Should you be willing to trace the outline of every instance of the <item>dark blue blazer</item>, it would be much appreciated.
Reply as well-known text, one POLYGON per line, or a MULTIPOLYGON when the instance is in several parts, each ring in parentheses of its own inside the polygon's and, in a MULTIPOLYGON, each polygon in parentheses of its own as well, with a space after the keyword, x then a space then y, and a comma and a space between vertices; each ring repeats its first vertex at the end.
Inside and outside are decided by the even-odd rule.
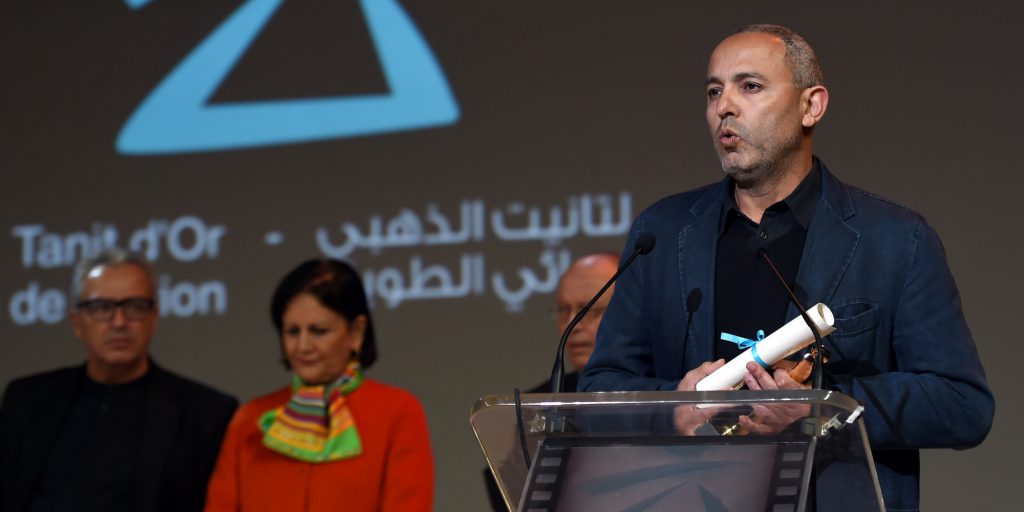
MULTIPOLYGON (((206 487, 218 454, 222 437, 237 405, 237 400, 218 391, 162 369, 150 360, 136 480, 135 510, 142 512, 175 511, 201 511, 204 507, 206 487)), ((85 365, 51 371, 15 380, 6 389, 0 414, 0 512, 28 511, 33 489, 40 476, 52 445, 73 402, 78 385, 85 377, 85 365)))
MULTIPOLYGON (((797 295, 806 306, 823 301, 836 316, 836 331, 824 340, 833 358, 826 366, 827 385, 866 404, 865 421, 885 504, 890 510, 916 510, 919 506, 919 448, 976 446, 987 436, 994 412, 994 401, 961 307, 960 298, 937 234, 920 215, 904 207, 840 182, 819 162, 822 175, 821 196, 809 227, 796 280, 797 295)), ((651 253, 638 259, 622 276, 600 326, 596 349, 580 379, 580 391, 647 390, 673 390, 686 372, 712 359, 714 342, 715 266, 718 226, 727 180, 662 199, 640 214, 633 226, 626 247, 629 254, 639 233, 654 233, 658 242, 651 253)), ((797 317, 797 309, 790 305, 787 318, 797 317)))

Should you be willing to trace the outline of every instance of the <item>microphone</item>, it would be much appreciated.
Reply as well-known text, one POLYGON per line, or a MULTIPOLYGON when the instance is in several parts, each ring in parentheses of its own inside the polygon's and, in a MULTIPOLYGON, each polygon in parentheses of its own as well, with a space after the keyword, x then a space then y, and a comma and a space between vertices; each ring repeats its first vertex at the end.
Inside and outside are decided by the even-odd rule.
POLYGON ((691 323, 693 314, 698 310, 702 302, 702 290, 699 288, 694 288, 687 296, 685 301, 686 321, 687 327, 683 339, 683 346, 685 347, 689 341, 688 337, 692 327, 691 323))
POLYGON ((694 288, 688 295, 686 301, 686 308, 687 316, 690 317, 699 308, 702 301, 702 292, 700 288, 694 288))
POLYGON ((551 376, 551 393, 562 393, 564 385, 564 348, 571 332, 603 294, 629 266, 639 255, 646 255, 655 247, 656 239, 653 234, 645 232, 640 234, 635 241, 633 253, 618 269, 610 279, 584 307, 576 314, 563 333, 560 340, 551 376))
POLYGON ((747 244, 753 250, 767 263, 775 277, 785 290, 790 301, 796 306, 801 317, 807 325, 813 335, 815 342, 815 351, 814 364, 812 370, 812 388, 816 390, 822 390, 822 370, 823 344, 821 336, 816 326, 806 313, 806 309, 795 295, 767 253, 766 249, 761 241, 753 236, 747 244))

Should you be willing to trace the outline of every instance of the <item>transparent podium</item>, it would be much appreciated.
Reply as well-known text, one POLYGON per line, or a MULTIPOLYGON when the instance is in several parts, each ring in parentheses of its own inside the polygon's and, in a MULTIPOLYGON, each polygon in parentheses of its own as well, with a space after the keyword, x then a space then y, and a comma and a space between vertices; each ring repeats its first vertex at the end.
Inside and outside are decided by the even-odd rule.
POLYGON ((488 395, 476 401, 469 421, 509 509, 525 512, 678 511, 859 511, 884 510, 866 433, 859 418, 863 409, 854 399, 833 391, 778 391, 644 392, 522 394, 518 406, 513 395, 488 395))

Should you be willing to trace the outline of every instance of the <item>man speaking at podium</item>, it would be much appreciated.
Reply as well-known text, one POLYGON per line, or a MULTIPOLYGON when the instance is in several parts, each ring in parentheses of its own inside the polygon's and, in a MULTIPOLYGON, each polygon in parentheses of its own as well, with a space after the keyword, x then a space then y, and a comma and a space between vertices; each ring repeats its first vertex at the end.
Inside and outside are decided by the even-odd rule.
MULTIPOLYGON (((710 56, 706 85, 706 119, 726 177, 717 183, 662 199, 639 215, 625 247, 630 251, 639 235, 651 232, 658 241, 656 248, 623 273, 601 324, 596 349, 580 379, 580 391, 649 390, 693 390, 696 383, 742 351, 721 334, 752 338, 759 329, 769 334, 799 314, 759 251, 762 247, 804 304, 824 303, 834 311, 836 331, 824 342, 832 357, 825 367, 825 385, 867 404, 864 419, 885 504, 889 509, 918 510, 919 448, 976 446, 985 438, 992 422, 994 401, 960 305, 960 299, 937 234, 917 212, 840 182, 812 152, 813 131, 826 112, 829 99, 817 57, 805 40, 787 28, 771 25, 751 25, 724 39, 710 56)), ((797 389, 803 387, 782 370, 772 375, 752 362, 743 380, 749 389, 797 389)))

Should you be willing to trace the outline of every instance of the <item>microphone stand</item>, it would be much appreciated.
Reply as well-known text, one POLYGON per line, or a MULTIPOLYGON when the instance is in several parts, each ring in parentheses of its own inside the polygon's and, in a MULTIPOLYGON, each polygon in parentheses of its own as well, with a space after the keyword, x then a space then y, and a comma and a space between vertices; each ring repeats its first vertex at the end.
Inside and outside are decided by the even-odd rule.
MULTIPOLYGON (((806 313, 806 309, 795 295, 772 261, 764 247, 760 247, 757 252, 760 257, 766 262, 777 279, 782 285, 792 303, 796 305, 800 315, 811 331, 815 341, 815 351, 812 372, 812 390, 822 390, 822 380, 823 342, 818 328, 806 313)), ((820 405, 816 402, 811 405, 811 412, 809 420, 804 422, 805 432, 810 434, 812 446, 816 448, 818 439, 821 435, 822 421, 821 416, 820 405)), ((816 510, 816 477, 811 477, 807 498, 807 510, 816 510)), ((816 471, 816 466, 812 463, 812 471, 816 471)), ((813 447, 810 453, 816 453, 813 447)))
POLYGON ((606 291, 639 255, 646 254, 653 249, 655 242, 653 235, 645 233, 638 237, 633 252, 608 281, 588 303, 578 312, 564 331, 560 339, 551 375, 551 393, 562 393, 564 385, 564 349, 570 334, 577 325, 606 291))
MULTIPOLYGON (((592 299, 578 312, 564 331, 561 337, 551 375, 551 392, 557 394, 563 392, 565 371, 564 362, 564 349, 570 334, 576 326, 605 292, 639 255, 647 254, 654 248, 656 240, 653 234, 643 233, 638 236, 634 246, 634 251, 592 299)), ((547 421, 547 432, 565 432, 565 417, 560 414, 549 414, 547 421)))
POLYGON ((822 371, 821 367, 823 352, 823 342, 818 328, 806 313, 806 309, 795 295, 782 276, 768 255, 766 250, 763 247, 758 249, 758 254, 768 265, 777 279, 783 287, 792 303, 796 305, 799 313, 801 317, 810 329, 815 341, 815 347, 814 364, 812 368, 812 389, 821 390, 823 385, 822 371))

